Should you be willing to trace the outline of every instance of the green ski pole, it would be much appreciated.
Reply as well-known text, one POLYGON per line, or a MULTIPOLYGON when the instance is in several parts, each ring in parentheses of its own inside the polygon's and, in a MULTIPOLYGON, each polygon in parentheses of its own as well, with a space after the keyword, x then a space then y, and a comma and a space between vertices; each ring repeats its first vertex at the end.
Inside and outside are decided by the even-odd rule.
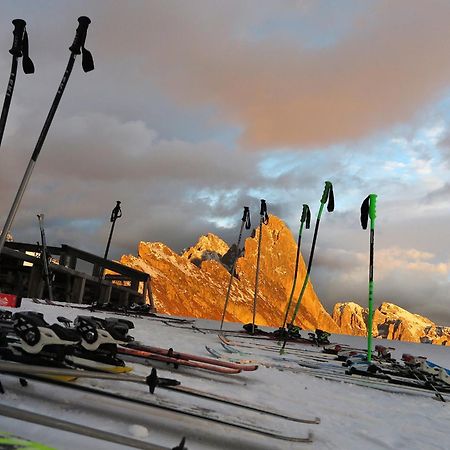
POLYGON ((377 194, 370 194, 364 201, 361 206, 361 224, 363 229, 367 229, 368 219, 370 216, 370 245, 369 268, 369 283, 368 306, 368 322, 367 326, 368 330, 367 351, 367 358, 368 362, 371 362, 372 352, 372 334, 373 312, 373 295, 374 287, 373 276, 374 254, 375 219, 376 217, 376 206, 377 194))
POLYGON ((251 228, 250 215, 250 211, 248 206, 244 206, 244 210, 238 239, 236 246, 236 253, 230 274, 230 278, 226 296, 225 301, 224 308, 221 320, 220 329, 222 331, 226 311, 228 302, 231 291, 232 282, 234 277, 236 265, 238 258, 240 254, 240 246, 244 225, 247 230, 251 228))
MULTIPOLYGON (((308 264, 307 271, 302 287, 300 294, 298 299, 293 313, 292 318, 288 326, 288 329, 293 326, 298 313, 303 296, 306 290, 310 275, 311 271, 315 248, 319 227, 321 217, 325 203, 327 203, 327 208, 328 212, 332 212, 334 209, 334 200, 333 187, 331 181, 326 181, 323 193, 320 202, 320 208, 317 216, 313 238, 308 264)), ((282 347, 280 350, 280 354, 282 354, 286 345, 288 337, 288 334, 285 335, 282 347)))
POLYGON ((261 199, 260 214, 259 235, 257 255, 256 273, 255 284, 255 288, 253 306, 252 326, 251 330, 253 335, 255 331, 255 324, 256 312, 258 289, 259 278, 260 258, 261 251, 262 229, 262 225, 265 224, 267 225, 269 221, 267 210, 266 201, 263 199, 261 199))
POLYGON ((311 215, 310 210, 307 204, 303 204, 302 214, 300 221, 301 223, 298 236, 297 251, 296 256, 295 269, 292 289, 290 295, 285 312, 284 319, 279 331, 283 331, 284 336, 284 329, 286 325, 288 315, 290 310, 297 281, 298 271, 302 233, 305 225, 308 230, 310 227, 310 223, 311 215))

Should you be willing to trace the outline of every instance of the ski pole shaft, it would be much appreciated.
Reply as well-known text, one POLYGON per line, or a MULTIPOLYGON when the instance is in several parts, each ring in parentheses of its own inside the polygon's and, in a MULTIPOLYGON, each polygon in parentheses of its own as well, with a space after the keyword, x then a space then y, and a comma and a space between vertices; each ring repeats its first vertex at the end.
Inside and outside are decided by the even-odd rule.
POLYGON ((370 228, 370 242, 369 265, 369 284, 368 307, 368 350, 367 348, 368 361, 371 362, 372 352, 372 335, 373 313, 373 304, 374 282, 373 278, 374 260, 374 247, 375 227, 376 209, 376 205, 377 195, 373 194, 369 194, 369 206, 370 228))
POLYGON ((290 295, 287 305, 282 325, 280 328, 282 329, 286 326, 287 318, 288 317, 292 302, 297 280, 299 264, 300 255, 300 251, 302 236, 303 229, 306 220, 306 228, 309 229, 310 223, 310 211, 308 205, 304 204, 302 210, 301 223, 299 231, 297 247, 295 267, 294 274, 293 284, 290 295))
MULTIPOLYGON (((106 260, 108 256, 111 242, 115 226, 116 220, 122 216, 121 206, 121 201, 116 201, 116 205, 113 209, 111 215, 110 222, 112 223, 107 243, 104 255, 104 259, 106 260)), ((99 269, 99 278, 97 286, 97 297, 99 301, 101 292, 101 287, 103 278, 104 268, 102 265, 99 269)))
POLYGON ((50 275, 49 264, 49 258, 45 233, 44 226, 44 214, 37 215, 39 224, 41 236, 42 252, 42 259, 44 271, 44 275, 45 277, 48 290, 49 300, 53 302, 53 296, 52 285, 50 275))
POLYGON ((5 128, 10 106, 11 101, 14 89, 18 63, 17 61, 17 57, 13 55, 10 75, 3 105, 2 112, 0 118, 0 147, 2 142, 2 141, 5 128))
MULTIPOLYGON (((0 404, 0 415, 6 417, 12 418, 21 421, 31 423, 80 435, 109 442, 127 447, 150 450, 169 450, 169 448, 150 443, 114 433, 104 431, 84 425, 79 424, 25 410, 2 404, 0 404)), ((182 449, 183 447, 177 447, 182 449)))
POLYGON ((260 215, 259 234, 257 254, 256 272, 255 283, 255 288, 253 305, 252 326, 252 334, 254 334, 255 328, 255 324, 257 301, 259 281, 260 257, 261 253, 262 231, 262 225, 268 223, 267 208, 265 199, 261 199, 260 215))
MULTIPOLYGON (((70 48, 71 53, 69 59, 65 72, 61 81, 40 135, 24 175, 17 193, 0 236, 0 255, 1 253, 8 233, 14 220, 30 178, 51 124, 73 68, 76 56, 81 53, 81 48, 85 51, 84 44, 88 27, 90 23, 90 19, 83 16, 78 19, 79 24, 74 41, 70 48)), ((93 69, 93 64, 84 63, 83 70, 88 71, 93 69)), ((86 58, 87 61, 92 62, 89 58, 86 58)))
MULTIPOLYGON (((311 247, 306 275, 304 280, 300 294, 298 299, 289 325, 293 326, 297 316, 304 294, 306 290, 310 275, 313 261, 315 248, 319 229, 320 221, 323 211, 325 205, 327 202, 327 210, 331 213, 334 209, 334 197, 332 184, 330 181, 326 181, 323 193, 320 202, 320 206, 316 221, 312 244, 311 247)), ((287 342, 287 335, 283 342, 283 344, 280 353, 283 353, 285 347, 287 342)))
POLYGON ((244 210, 237 243, 236 246, 236 255, 233 262, 232 268, 230 274, 230 278, 227 290, 224 307, 221 319, 220 330, 222 330, 225 316, 228 303, 231 291, 232 282, 235 274, 236 265, 240 250, 240 245, 242 237, 244 226, 248 229, 250 228, 250 216, 249 207, 244 207, 244 210))
POLYGON ((9 52, 12 56, 12 60, 11 69, 2 110, 0 117, 0 147, 1 145, 14 89, 18 64, 18 60, 24 53, 24 59, 26 58, 26 62, 24 61, 24 69, 25 73, 34 73, 34 66, 28 56, 28 39, 26 33, 26 22, 21 19, 14 19, 12 22, 14 26, 13 35, 13 44, 9 52))

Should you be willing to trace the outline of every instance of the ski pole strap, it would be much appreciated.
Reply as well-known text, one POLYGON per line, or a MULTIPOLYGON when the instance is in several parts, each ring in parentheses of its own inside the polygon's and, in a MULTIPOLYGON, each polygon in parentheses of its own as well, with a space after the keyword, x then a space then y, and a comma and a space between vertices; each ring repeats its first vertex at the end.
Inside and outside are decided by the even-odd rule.
POLYGON ((88 27, 91 21, 87 16, 82 16, 78 18, 79 25, 76 30, 76 34, 74 40, 72 44, 69 48, 72 54, 77 55, 82 54, 82 67, 84 72, 88 72, 94 69, 94 64, 92 55, 85 47, 85 43, 87 32, 88 27))
POLYGON ((26 29, 26 22, 21 19, 14 19, 12 22, 14 26, 13 35, 13 43, 12 47, 8 52, 17 58, 23 56, 22 64, 23 70, 25 74, 29 74, 34 73, 34 65, 32 61, 29 57, 28 50, 28 37, 26 29))
POLYGON ((325 187, 322 195, 321 202, 323 204, 325 204, 328 199, 327 208, 328 212, 333 212, 334 210, 334 200, 333 187, 331 182, 329 181, 325 181, 325 187))
POLYGON ((269 221, 269 217, 268 215, 266 201, 263 199, 261 199, 261 205, 260 210, 261 222, 266 225, 267 225, 269 221))
POLYGON ((361 222, 361 225, 364 230, 367 229, 368 221, 369 216, 371 220, 371 228, 375 227, 374 226, 376 215, 376 204, 377 194, 370 194, 363 202, 361 206, 361 214, 360 218, 361 222))
POLYGON ((121 201, 117 201, 117 203, 113 210, 112 211, 110 219, 110 222, 115 222, 118 218, 122 217, 122 213, 120 205, 121 203, 121 201))
POLYGON ((307 204, 303 204, 303 206, 301 218, 301 223, 304 223, 306 220, 306 229, 309 229, 310 227, 311 213, 308 205, 307 204))
POLYGON ((241 220, 245 223, 245 229, 247 229, 247 230, 251 228, 250 212, 249 207, 245 206, 244 207, 243 216, 241 220))

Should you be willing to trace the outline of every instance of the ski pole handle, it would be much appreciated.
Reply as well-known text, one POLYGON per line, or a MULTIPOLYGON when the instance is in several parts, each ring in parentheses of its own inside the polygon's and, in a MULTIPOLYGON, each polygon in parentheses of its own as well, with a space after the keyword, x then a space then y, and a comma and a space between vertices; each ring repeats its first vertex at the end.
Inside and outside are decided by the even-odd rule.
POLYGON ((243 223, 245 223, 245 227, 246 229, 250 229, 251 225, 250 218, 250 211, 249 207, 245 206, 244 207, 243 216, 241 220, 242 220, 243 223))
POLYGON ((324 205, 328 199, 327 210, 331 213, 334 209, 334 200, 333 187, 331 182, 329 181, 325 181, 325 185, 321 200, 319 201, 324 205))
POLYGON ((375 222, 376 214, 376 207, 377 195, 375 194, 370 194, 369 197, 369 216, 371 220, 371 224, 375 222))
POLYGON ((113 222, 122 216, 122 213, 120 205, 121 205, 121 201, 116 201, 116 205, 112 211, 110 219, 110 222, 113 222))
POLYGON ((263 199, 261 199, 260 214, 261 219, 261 223, 268 224, 269 219, 267 209, 266 201, 263 199))
POLYGON ((22 57, 22 49, 23 39, 26 23, 23 19, 14 19, 12 22, 14 26, 13 35, 13 43, 12 47, 9 51, 9 53, 16 57, 22 57))
POLYGON ((307 204, 303 204, 302 214, 301 217, 300 222, 303 223, 306 221, 306 229, 309 229, 310 227, 310 223, 311 215, 309 207, 307 204))
POLYGON ((84 47, 85 42, 87 34, 88 25, 92 22, 87 16, 82 16, 78 18, 79 25, 76 30, 76 34, 73 42, 69 49, 73 54, 77 55, 81 54, 81 48, 84 47))

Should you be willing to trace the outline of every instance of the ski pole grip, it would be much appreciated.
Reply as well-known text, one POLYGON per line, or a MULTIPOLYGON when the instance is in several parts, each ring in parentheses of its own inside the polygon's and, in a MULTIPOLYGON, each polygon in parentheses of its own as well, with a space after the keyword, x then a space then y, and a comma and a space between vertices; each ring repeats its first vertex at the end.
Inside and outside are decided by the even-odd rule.
POLYGON ((376 217, 376 207, 377 195, 375 194, 370 194, 369 197, 370 198, 369 205, 369 216, 372 222, 373 221, 374 221, 376 217))
POLYGON ((249 214, 249 207, 245 206, 244 207, 243 216, 241 220, 244 222, 246 221, 249 214))
POLYGON ((87 16, 82 16, 78 18, 79 25, 76 30, 76 34, 73 42, 69 49, 73 54, 77 55, 81 54, 81 48, 84 47, 88 27, 91 21, 87 16))
POLYGON ((264 199, 261 199, 260 214, 262 216, 266 213, 267 209, 266 202, 264 199))
POLYGON ((306 228, 309 229, 310 227, 310 221, 311 215, 309 207, 307 204, 303 204, 302 214, 301 217, 300 222, 303 223, 306 221, 306 228))
POLYGON ((324 205, 327 201, 332 184, 330 181, 325 181, 325 185, 321 200, 320 202, 324 205))
POLYGON ((22 56, 22 51, 23 37, 25 29, 26 23, 23 19, 14 19, 12 22, 14 26, 13 35, 13 43, 12 47, 9 51, 9 53, 16 57, 22 56))

